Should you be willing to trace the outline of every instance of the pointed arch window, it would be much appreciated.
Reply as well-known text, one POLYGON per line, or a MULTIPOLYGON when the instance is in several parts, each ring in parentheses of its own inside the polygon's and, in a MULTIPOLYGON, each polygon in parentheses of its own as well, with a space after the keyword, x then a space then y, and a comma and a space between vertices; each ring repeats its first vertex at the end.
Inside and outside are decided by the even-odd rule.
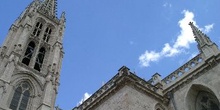
POLYGON ((29 43, 25 53, 24 55, 24 59, 23 57, 22 63, 27 64, 25 65, 29 65, 30 61, 34 51, 35 47, 35 43, 33 41, 29 43))
POLYGON ((39 71, 40 71, 44 60, 44 58, 46 51, 44 47, 42 47, 42 49, 41 47, 37 56, 34 68, 35 69, 39 71))
POLYGON ((44 34, 43 40, 46 42, 48 42, 50 38, 52 30, 50 29, 52 28, 47 27, 44 34))
POLYGON ((32 34, 37 37, 39 36, 43 26, 43 23, 41 22, 37 22, 37 23, 34 30, 32 34))
POLYGON ((196 99, 196 110, 220 110, 220 104, 218 100, 215 95, 212 94, 208 92, 204 91, 200 91, 198 94, 197 98, 196 99))
POLYGON ((24 82, 22 83, 16 88, 12 99, 10 105, 10 109, 15 110, 26 110, 27 108, 30 97, 30 87, 27 82, 24 82))

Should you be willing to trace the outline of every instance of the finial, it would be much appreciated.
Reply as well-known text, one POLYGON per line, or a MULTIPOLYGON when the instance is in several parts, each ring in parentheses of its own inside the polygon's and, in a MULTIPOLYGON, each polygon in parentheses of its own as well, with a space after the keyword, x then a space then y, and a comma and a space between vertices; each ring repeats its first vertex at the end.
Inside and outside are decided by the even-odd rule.
POLYGON ((193 25, 193 22, 189 22, 189 25, 193 25))
POLYGON ((65 14, 65 12, 62 12, 60 19, 62 21, 66 21, 65 14))
POLYGON ((118 70, 119 72, 120 77, 122 75, 130 75, 130 71, 129 70, 131 69, 127 68, 129 67, 123 66, 118 70))
POLYGON ((57 14, 57 0, 44 0, 42 4, 40 9, 43 11, 44 11, 44 13, 54 16, 58 15, 57 14))

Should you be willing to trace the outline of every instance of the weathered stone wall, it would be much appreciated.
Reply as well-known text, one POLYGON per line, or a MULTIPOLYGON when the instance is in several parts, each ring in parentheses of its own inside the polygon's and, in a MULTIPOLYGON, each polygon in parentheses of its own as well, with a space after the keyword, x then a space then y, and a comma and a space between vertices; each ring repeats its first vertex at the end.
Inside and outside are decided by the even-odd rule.
POLYGON ((124 87, 118 91, 112 96, 97 107, 95 110, 154 110, 155 105, 159 102, 155 101, 157 100, 153 98, 152 97, 142 93, 129 86, 126 86, 124 87))
MULTIPOLYGON (((220 99, 220 78, 220 65, 218 65, 213 68, 203 73, 191 82, 187 84, 181 88, 177 90, 174 94, 174 99, 176 106, 178 110, 195 110, 195 106, 196 98, 198 94, 199 91, 204 91, 209 92, 216 96, 219 101, 220 99)), ((171 101, 169 106, 173 106, 171 101)))

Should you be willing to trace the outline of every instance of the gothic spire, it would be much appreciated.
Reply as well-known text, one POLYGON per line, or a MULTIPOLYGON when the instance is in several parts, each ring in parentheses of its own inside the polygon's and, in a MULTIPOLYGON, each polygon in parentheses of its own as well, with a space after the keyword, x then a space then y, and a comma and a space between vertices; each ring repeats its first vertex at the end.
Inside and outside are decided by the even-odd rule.
POLYGON ((210 58, 212 55, 216 55, 220 54, 220 52, 217 45, 213 42, 212 42, 208 36, 200 31, 193 23, 194 22, 190 22, 189 25, 191 26, 195 39, 196 40, 198 44, 198 48, 201 53, 203 53, 206 59, 210 58))
POLYGON ((196 42, 197 40, 199 50, 201 50, 201 48, 205 45, 209 45, 213 44, 213 43, 208 36, 198 29, 193 23, 194 22, 190 22, 189 25, 191 26, 196 42))
POLYGON ((56 14, 57 8, 56 10, 57 6, 57 0, 44 0, 42 4, 42 8, 45 12, 49 14, 49 15, 56 16, 56 14))

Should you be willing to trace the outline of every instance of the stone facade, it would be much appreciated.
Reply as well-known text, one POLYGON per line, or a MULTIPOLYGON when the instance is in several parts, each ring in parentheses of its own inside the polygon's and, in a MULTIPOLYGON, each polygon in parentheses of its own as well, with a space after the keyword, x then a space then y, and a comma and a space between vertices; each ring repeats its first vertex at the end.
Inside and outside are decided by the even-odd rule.
POLYGON ((130 72, 128 68, 124 66, 120 68, 117 74, 89 98, 80 105, 72 109, 75 110, 220 110, 220 87, 219 89, 220 81, 220 52, 216 44, 210 40, 210 38, 199 30, 191 21, 189 24, 191 27, 194 34, 195 39, 198 44, 199 54, 183 65, 163 79, 162 80, 160 74, 157 73, 152 76, 152 78, 147 81, 142 79, 134 74, 135 73, 130 72))
POLYGON ((153 110, 154 108, 154 107, 150 105, 155 105, 159 102, 157 100, 148 95, 138 91, 127 85, 126 85, 118 91, 114 95, 109 98, 102 104, 95 109, 98 110, 153 110))
MULTIPOLYGON (((38 0, 34 0, 24 11, 12 25, 9 31, 5 41, 0 50, 0 110, 54 110, 54 106, 56 98, 59 81, 61 66, 63 55, 63 43, 62 45, 63 34, 65 27, 65 13, 62 13, 61 17, 57 19, 56 12, 56 0, 46 0, 42 1, 38 0)), ((219 88, 220 82, 220 52, 216 44, 210 40, 211 39, 192 24, 194 23, 188 23, 191 27, 198 45, 200 53, 189 61, 167 76, 162 79, 159 73, 154 74, 151 79, 147 80, 142 79, 133 73, 125 66, 121 67, 116 75, 98 90, 88 99, 72 110, 220 110, 220 86, 219 88)))
POLYGON ((62 13, 61 17, 57 19, 56 12, 56 0, 46 0, 42 1, 38 0, 34 0, 23 12, 11 26, 9 30, 8 34, 0 50, 0 110, 41 110, 54 110, 54 106, 58 88, 59 84, 60 71, 63 55, 63 46, 62 42, 63 34, 65 27, 65 13, 62 13))

